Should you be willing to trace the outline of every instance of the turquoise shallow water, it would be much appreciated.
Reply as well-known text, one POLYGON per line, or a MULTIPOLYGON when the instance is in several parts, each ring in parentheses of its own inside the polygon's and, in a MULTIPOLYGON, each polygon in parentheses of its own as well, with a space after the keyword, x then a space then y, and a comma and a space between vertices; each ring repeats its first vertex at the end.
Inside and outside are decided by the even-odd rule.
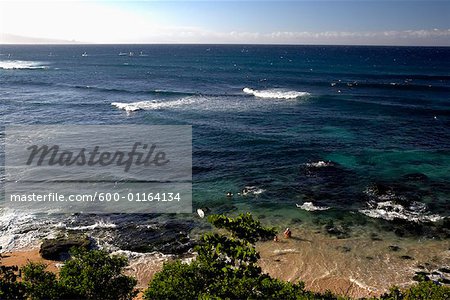
MULTIPOLYGON (((450 48, 312 46, 120 45, 99 46, 79 45, 75 46, 0 46, 0 113, 3 124, 185 124, 193 126, 193 188, 194 210, 200 207, 216 212, 252 211, 269 222, 282 225, 294 223, 322 226, 330 222, 344 224, 346 228, 370 226, 383 230, 429 237, 448 238, 450 193, 450 75, 450 48), (328 209, 313 212, 298 207, 305 203, 328 209), (415 219, 420 228, 408 231, 403 223, 415 219), (135 52, 135 56, 118 56, 119 52, 135 52), (251 191, 245 196, 238 195, 246 186, 251 191), (235 195, 232 199, 225 196, 228 191, 235 195)), ((188 216, 111 217, 110 222, 166 222, 175 218, 189 224, 184 230, 197 226, 197 221, 188 216)), ((73 220, 74 224, 90 224, 98 219, 92 220, 73 220)), ((10 229, 11 224, 4 221, 3 226, 10 229)))

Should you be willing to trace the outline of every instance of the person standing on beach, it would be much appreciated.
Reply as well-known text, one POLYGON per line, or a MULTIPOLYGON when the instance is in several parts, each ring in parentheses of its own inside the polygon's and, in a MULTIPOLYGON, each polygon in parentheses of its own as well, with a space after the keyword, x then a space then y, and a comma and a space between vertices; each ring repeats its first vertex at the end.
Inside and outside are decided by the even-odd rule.
POLYGON ((284 230, 284 235, 286 239, 292 238, 291 237, 292 233, 290 229, 291 228, 286 228, 285 232, 284 230))

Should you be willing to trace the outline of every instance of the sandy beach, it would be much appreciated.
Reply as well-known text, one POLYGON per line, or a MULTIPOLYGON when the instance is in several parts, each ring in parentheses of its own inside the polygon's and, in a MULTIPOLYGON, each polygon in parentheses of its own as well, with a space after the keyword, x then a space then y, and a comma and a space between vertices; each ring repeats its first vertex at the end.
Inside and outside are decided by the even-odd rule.
MULTIPOLYGON (((320 233, 300 228, 293 230, 293 237, 289 239, 280 238, 278 242, 271 241, 257 243, 257 250, 261 253, 260 265, 263 270, 272 276, 280 279, 293 282, 304 281, 307 290, 322 292, 329 289, 336 294, 355 298, 381 295, 394 285, 405 287, 413 283, 412 276, 421 268, 427 272, 450 264, 450 241, 413 241, 404 239, 378 240, 373 240, 367 237, 339 239, 320 233)), ((161 269, 164 262, 174 258, 156 253, 151 253, 130 258, 126 273, 139 279, 137 287, 141 290, 146 288, 153 275, 161 269)), ((42 262, 46 263, 49 271, 57 272, 60 262, 45 260, 40 257, 38 248, 30 250, 22 250, 3 254, 2 264, 24 266, 28 261, 42 262)))
POLYGON ((450 263, 450 241, 415 241, 397 238, 378 240, 373 240, 368 237, 359 237, 344 239, 338 239, 308 230, 296 229, 291 239, 282 239, 278 242, 266 242, 257 244, 257 248, 261 255, 260 264, 264 271, 277 278, 291 282, 304 281, 307 290, 323 292, 327 289, 338 295, 347 296, 354 298, 378 296, 389 290, 393 286, 406 287, 415 282, 411 279, 418 270, 432 271, 450 263))

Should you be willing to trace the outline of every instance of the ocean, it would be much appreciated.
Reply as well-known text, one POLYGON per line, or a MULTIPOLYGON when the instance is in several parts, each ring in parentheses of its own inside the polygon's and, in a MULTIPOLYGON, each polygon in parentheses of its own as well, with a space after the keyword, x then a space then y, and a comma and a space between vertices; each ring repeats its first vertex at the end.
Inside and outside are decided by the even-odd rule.
MULTIPOLYGON (((44 124, 87 125, 193 125, 193 194, 194 208, 192 214, 169 215, 123 214, 100 215, 51 213, 31 215, 4 208, 0 213, 0 241, 3 251, 22 248, 37 244, 41 238, 53 236, 62 231, 78 231, 90 233, 101 245, 115 249, 140 252, 184 253, 192 248, 196 235, 209 227, 195 212, 199 207, 208 213, 234 214, 250 211, 267 226, 312 228, 341 239, 363 235, 379 238, 390 234, 409 239, 449 239, 450 232, 450 48, 420 47, 209 45, 4 45, 0 47, 0 113, 3 126, 0 135, 4 140, 4 126, 44 124)), ((0 159, 5 158, 3 144, 0 159)), ((4 185, 3 170, 0 184, 4 185)))

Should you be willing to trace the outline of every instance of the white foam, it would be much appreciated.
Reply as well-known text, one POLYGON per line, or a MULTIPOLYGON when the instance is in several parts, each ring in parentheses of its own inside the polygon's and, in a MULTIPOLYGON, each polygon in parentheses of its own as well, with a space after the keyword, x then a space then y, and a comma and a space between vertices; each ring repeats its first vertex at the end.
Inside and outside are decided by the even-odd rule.
POLYGON ((436 222, 445 218, 436 214, 430 214, 426 212, 426 208, 425 204, 417 202, 413 202, 409 208, 403 206, 392 201, 383 201, 375 204, 369 203, 372 208, 359 210, 359 212, 367 216, 374 218, 381 218, 387 220, 401 219, 416 222, 420 222, 427 221, 436 222))
POLYGON ((174 255, 170 254, 164 254, 160 252, 156 252, 158 251, 144 253, 131 251, 127 250, 117 250, 110 253, 113 255, 117 255, 124 256, 131 260, 135 262, 143 262, 148 261, 148 259, 164 261, 170 258, 174 257, 174 255))
POLYGON ((306 165, 309 167, 317 167, 315 168, 329 167, 334 166, 334 163, 330 161, 327 162, 323 161, 319 161, 317 162, 307 163, 306 165))
POLYGON ((84 231, 82 230, 87 230, 100 229, 98 228, 104 229, 115 228, 118 226, 115 224, 107 221, 101 220, 98 221, 91 225, 80 226, 70 227, 62 223, 60 223, 55 227, 59 228, 63 228, 69 230, 79 230, 84 231))
POLYGON ((181 106, 185 105, 189 105, 195 102, 195 98, 190 97, 180 99, 171 101, 159 101, 155 100, 149 101, 143 101, 128 103, 119 102, 115 102, 111 103, 111 105, 123 110, 130 112, 141 110, 156 110, 161 109, 172 108, 181 106))
POLYGON ((50 221, 43 220, 34 215, 21 212, 16 210, 3 208, 4 209, 0 209, 0 244, 2 247, 0 253, 15 250, 28 248, 28 249, 37 247, 43 238, 50 238, 54 237, 53 227, 50 221))
POLYGON ((296 204, 297 208, 299 208, 308 211, 322 211, 330 209, 330 207, 322 206, 316 206, 311 202, 304 202, 302 205, 296 204))
POLYGON ((256 196, 261 194, 265 192, 265 189, 259 188, 255 186, 245 186, 241 193, 241 195, 245 196, 249 194, 251 194, 256 195, 256 196))
POLYGON ((295 99, 301 97, 309 96, 311 94, 307 92, 295 91, 289 91, 281 89, 255 90, 247 87, 243 89, 244 94, 245 93, 250 94, 260 98, 284 99, 295 99))
POLYGON ((7 60, 3 61, 0 61, 0 69, 45 69, 49 67, 43 64, 43 62, 33 61, 12 60, 7 60))
POLYGON ((355 284, 359 287, 373 292, 378 291, 378 289, 376 288, 371 287, 359 280, 355 279, 351 277, 349 277, 349 281, 355 284))
POLYGON ((297 249, 293 249, 289 248, 290 249, 277 249, 272 252, 275 254, 280 254, 291 253, 295 253, 299 251, 297 249))

